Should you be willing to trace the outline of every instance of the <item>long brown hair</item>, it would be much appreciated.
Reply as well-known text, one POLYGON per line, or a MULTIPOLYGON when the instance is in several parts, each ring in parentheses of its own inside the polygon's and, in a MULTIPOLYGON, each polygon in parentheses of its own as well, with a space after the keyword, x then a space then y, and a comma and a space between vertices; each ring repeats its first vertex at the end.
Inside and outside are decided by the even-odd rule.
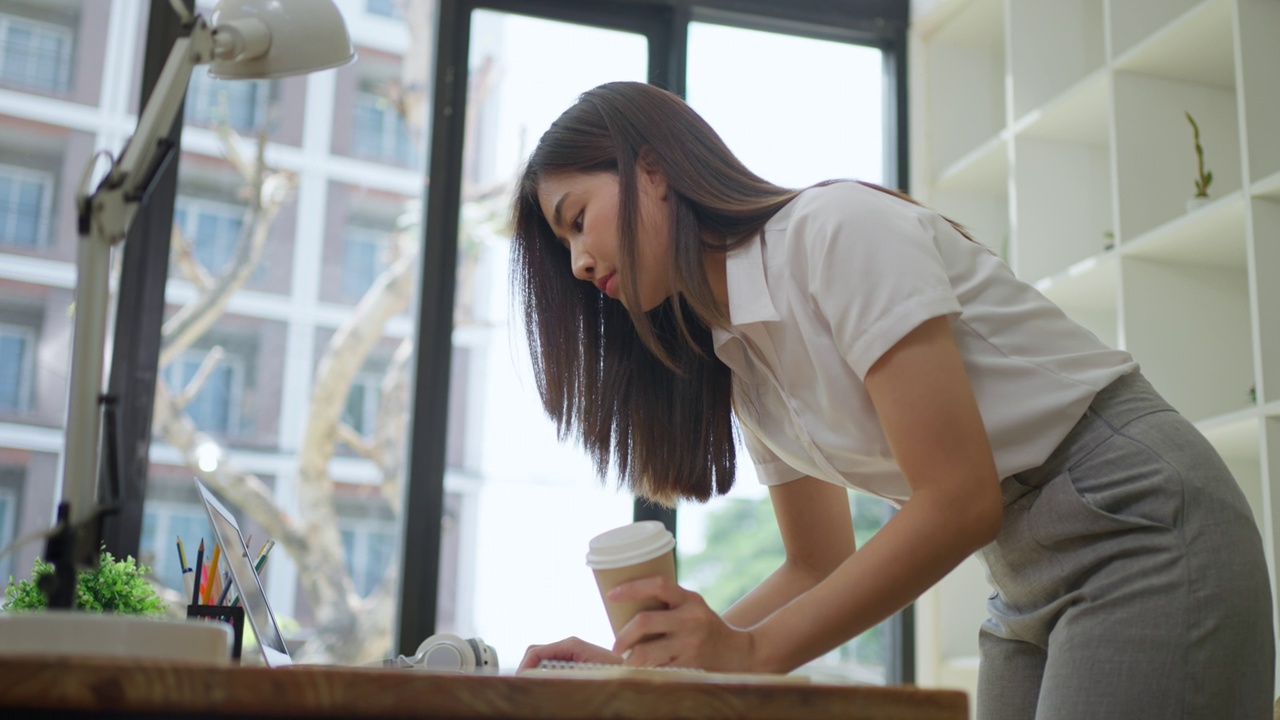
POLYGON ((543 135, 524 169, 515 197, 512 266, 515 300, 522 308, 537 384, 545 410, 556 423, 562 440, 574 435, 590 454, 602 476, 613 461, 623 483, 640 496, 668 505, 683 497, 704 501, 731 488, 735 467, 730 370, 715 356, 710 327, 728 322, 707 281, 703 255, 708 250, 725 251, 746 240, 797 193, 767 182, 747 169, 700 116, 674 94, 643 83, 617 82, 587 90, 543 135), (626 305, 607 298, 595 287, 572 276, 569 253, 554 235, 538 203, 538 182, 553 174, 610 172, 619 178, 619 272, 626 305), (640 311, 635 289, 637 196, 636 169, 642 155, 666 177, 673 238, 670 297, 650 312, 640 311))
MULTIPOLYGON (((729 319, 714 298, 703 261, 706 251, 725 252, 750 240, 774 214, 800 193, 765 181, 743 165, 708 124, 677 95, 644 83, 614 82, 586 91, 544 133, 523 171, 514 199, 511 269, 517 313, 523 315, 537 385, 546 412, 555 421, 561 441, 574 436, 589 453, 602 477, 614 461, 622 483, 639 496, 668 505, 683 497, 704 501, 731 488, 735 469, 731 371, 715 356, 710 327, 727 325, 729 319), (556 173, 613 173, 619 180, 619 278, 625 304, 609 299, 590 283, 573 277, 569 251, 555 236, 538 201, 538 182, 556 173), (636 287, 637 164, 643 162, 656 166, 666 178, 673 239, 670 294, 665 303, 647 312, 626 309, 640 307, 636 287)), ((915 202, 901 193, 864 182, 868 186, 915 202)))

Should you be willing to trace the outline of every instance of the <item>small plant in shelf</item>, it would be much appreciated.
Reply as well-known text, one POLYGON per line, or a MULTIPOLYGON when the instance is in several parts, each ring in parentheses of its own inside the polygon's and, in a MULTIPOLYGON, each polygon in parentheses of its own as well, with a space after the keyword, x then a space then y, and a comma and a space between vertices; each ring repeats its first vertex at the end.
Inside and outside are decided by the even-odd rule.
POLYGON ((1205 170, 1204 155, 1203 148, 1200 141, 1200 131, 1196 122, 1189 112, 1183 111, 1192 128, 1195 153, 1197 158, 1197 176, 1194 182, 1195 194, 1188 202, 1188 209, 1190 210, 1200 206, 1207 202, 1209 198, 1208 190, 1213 180, 1213 172, 1205 170))

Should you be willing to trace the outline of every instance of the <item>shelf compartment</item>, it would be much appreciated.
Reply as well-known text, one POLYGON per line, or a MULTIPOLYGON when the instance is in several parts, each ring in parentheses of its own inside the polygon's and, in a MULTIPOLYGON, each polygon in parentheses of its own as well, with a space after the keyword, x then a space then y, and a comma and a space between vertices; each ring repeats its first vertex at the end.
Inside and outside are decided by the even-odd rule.
POLYGON ((1035 288, 1065 311, 1068 316, 1091 331, 1103 342, 1113 347, 1119 347, 1118 318, 1118 297, 1119 293, 1117 252, 1110 251, 1086 259, 1057 274, 1042 279, 1035 284, 1035 288))
POLYGON ((1253 181, 1280 173, 1280 142, 1276 142, 1276 128, 1280 126, 1280 84, 1275 81, 1275 69, 1280 67, 1280 43, 1275 42, 1280 35, 1280 4, 1272 0, 1237 0, 1240 53, 1243 62, 1239 84, 1246 99, 1244 103, 1244 123, 1248 137, 1249 166, 1253 181))
POLYGON ((1116 174, 1119 203, 1119 236, 1131 239, 1187 214, 1186 202, 1194 196, 1197 165, 1193 131, 1185 116, 1189 111, 1199 127, 1206 169, 1214 174, 1209 194, 1218 199, 1242 189, 1241 154, 1236 95, 1233 89, 1118 71, 1113 77, 1116 131, 1116 174))
POLYGON ((988 194, 957 191, 938 191, 931 197, 930 204, 933 209, 950 219, 960 223, 974 239, 980 242, 1009 262, 1009 208, 1007 191, 1002 188, 1000 192, 988 194))
MULTIPOLYGON (((1280 243, 1276 243, 1280 235, 1280 200, 1252 199, 1251 204, 1253 227, 1253 248, 1255 263, 1254 278, 1262 383, 1259 400, 1266 405, 1280 403, 1280 286, 1275 277, 1280 268, 1280 243)), ((1280 456, 1276 457, 1277 468, 1280 468, 1280 456)))
POLYGON ((1259 526, 1268 542, 1266 549, 1274 578, 1276 570, 1276 563, 1280 561, 1280 524, 1280 497, 1275 490, 1280 484, 1280 417, 1266 416, 1263 421, 1263 444, 1266 461, 1259 484, 1266 483, 1261 501, 1253 506, 1256 520, 1261 515, 1259 526))
POLYGON ((1263 198, 1275 201, 1280 201, 1280 172, 1277 172, 1253 184, 1252 193, 1255 197, 1263 198))
POLYGON ((1110 73, 1104 69, 1092 73, 1049 102, 1044 108, 1027 113, 1015 124, 1014 133, 1037 138, 1100 145, 1109 143, 1110 73))
MULTIPOLYGON (((1230 0, 1203 0, 1164 28, 1116 59, 1115 67, 1123 71, 1155 76, 1205 85, 1232 88, 1236 85, 1233 49, 1232 10, 1230 0)), ((1158 5, 1174 7, 1183 4, 1175 0, 1161 0, 1158 5)), ((1133 2, 1115 2, 1116 5, 1131 5, 1133 2)))
POLYGON ((1009 171, 1008 144, 1003 136, 997 136, 984 143, 949 166, 936 178, 935 187, 939 190, 994 195, 1007 193, 1009 171))
POLYGON ((1248 276, 1246 267, 1208 266, 1121 254, 1123 346, 1132 353, 1156 388, 1178 409, 1194 422, 1254 407, 1248 393, 1255 380, 1248 276))
POLYGON ((1244 207, 1242 193, 1238 191, 1228 196, 1209 203, 1123 244, 1121 250, 1127 256, 1160 260, 1191 265, 1244 269, 1248 262, 1245 228, 1244 207))
POLYGON ((930 99, 926 109, 931 172, 935 175, 999 134, 1007 124, 1005 96, 1004 5, 1000 0, 974 0, 958 10, 948 22, 923 38, 925 96, 930 99))
POLYGON ((1009 4, 1010 37, 1009 60, 1012 90, 1013 117, 1018 118, 1042 105, 1106 63, 1104 35, 1104 12, 1102 0, 1057 0, 1051 3, 1009 4))
POLYGON ((1033 281, 1056 274, 1077 262, 1102 252, 1115 241, 1113 202, 1109 149, 1106 143, 1098 145, 1048 140, 1020 134, 1014 141, 1014 184, 1018 189, 1014 197, 1014 221, 1018 251, 1015 255, 1015 270, 1020 277, 1033 281))

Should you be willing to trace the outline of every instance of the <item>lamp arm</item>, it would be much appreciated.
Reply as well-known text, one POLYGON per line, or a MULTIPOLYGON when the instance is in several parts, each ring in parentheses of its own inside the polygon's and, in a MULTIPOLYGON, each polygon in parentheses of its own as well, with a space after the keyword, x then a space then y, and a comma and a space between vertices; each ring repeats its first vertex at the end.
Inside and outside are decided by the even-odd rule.
MULTIPOLYGON (((139 119, 136 130, 99 189, 123 188, 126 201, 136 203, 150 183, 154 170, 161 162, 169 149, 164 140, 184 102, 186 90, 195 66, 213 61, 215 49, 215 33, 202 16, 195 16, 189 35, 176 40, 139 119)), ((114 243, 119 237, 109 237, 114 243)), ((120 230, 121 238, 127 227, 120 230)))
MULTIPOLYGON (((195 66, 212 61, 218 42, 205 19, 197 15, 190 24, 190 34, 175 41, 150 97, 139 118, 137 129, 94 192, 78 197, 80 243, 77 254, 77 274, 72 361, 63 459, 61 497, 70 507, 66 522, 74 529, 96 518, 99 444, 101 432, 101 403, 107 307, 109 299, 110 247, 124 239, 139 205, 173 148, 166 136, 184 102, 186 87, 195 66)), ((85 538, 75 544, 77 558, 87 557, 80 552, 97 554, 97 540, 85 538)))

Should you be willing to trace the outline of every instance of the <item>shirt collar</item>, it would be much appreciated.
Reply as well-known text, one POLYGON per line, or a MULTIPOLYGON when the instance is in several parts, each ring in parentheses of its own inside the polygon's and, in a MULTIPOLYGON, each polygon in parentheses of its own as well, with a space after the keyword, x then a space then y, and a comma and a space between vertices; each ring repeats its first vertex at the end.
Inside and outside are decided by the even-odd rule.
POLYGON ((767 282, 765 268, 765 249, 763 239, 764 232, 760 231, 744 244, 728 252, 726 256, 726 276, 730 321, 735 326, 759 322, 780 320, 780 316, 773 303, 767 282))

